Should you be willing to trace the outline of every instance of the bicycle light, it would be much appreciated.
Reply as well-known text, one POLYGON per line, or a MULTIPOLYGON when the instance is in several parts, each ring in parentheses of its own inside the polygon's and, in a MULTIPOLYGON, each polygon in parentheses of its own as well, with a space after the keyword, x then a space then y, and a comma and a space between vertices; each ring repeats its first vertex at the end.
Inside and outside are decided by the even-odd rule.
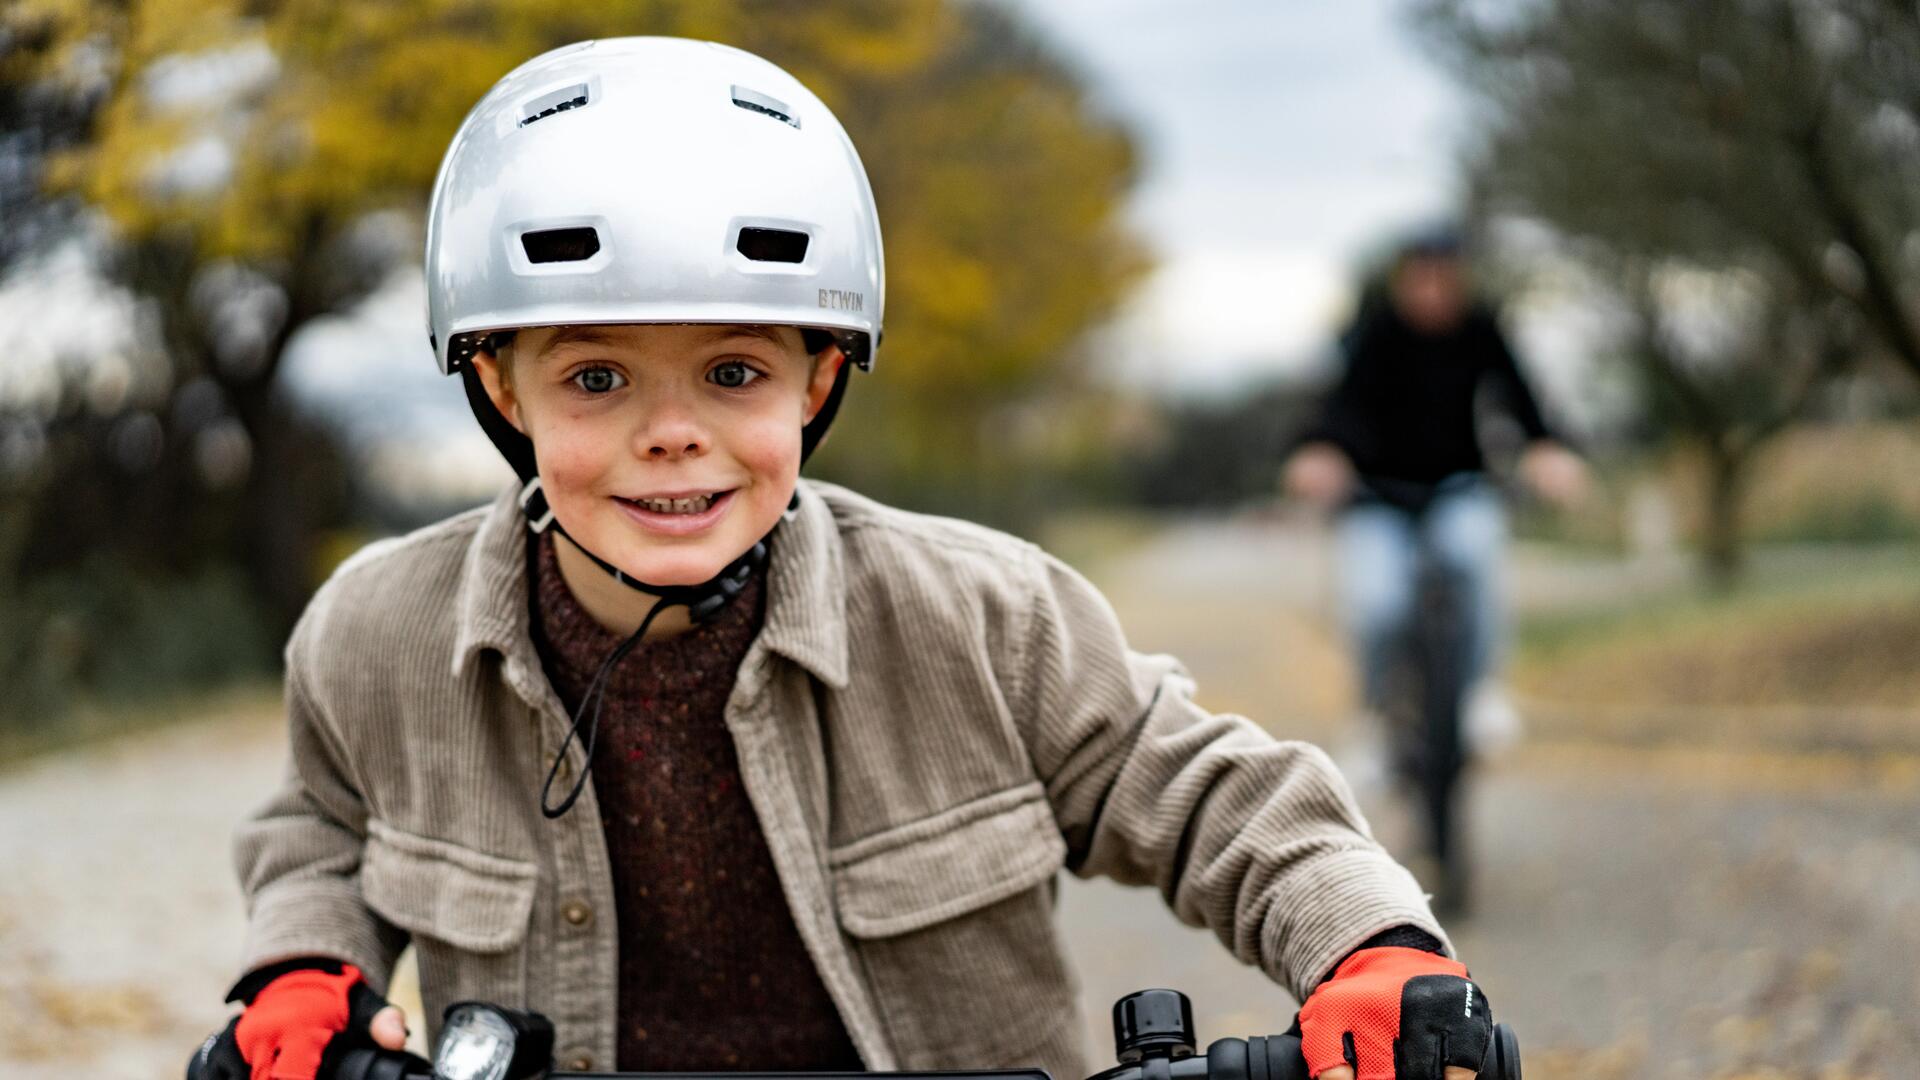
POLYGON ((475 1002, 458 1002, 448 1007, 434 1061, 434 1080, 517 1080, 538 1075, 549 1063, 554 1035, 551 1023, 541 1016, 475 1002))

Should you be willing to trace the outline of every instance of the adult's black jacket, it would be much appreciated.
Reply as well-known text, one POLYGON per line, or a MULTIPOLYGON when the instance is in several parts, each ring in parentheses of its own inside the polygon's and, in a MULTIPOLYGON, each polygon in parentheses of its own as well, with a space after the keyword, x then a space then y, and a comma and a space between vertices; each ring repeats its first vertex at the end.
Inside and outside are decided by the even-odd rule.
POLYGON ((1491 310, 1477 304, 1450 333, 1426 335, 1407 325, 1383 298, 1369 304, 1342 340, 1346 366, 1317 419, 1295 442, 1328 441, 1345 451, 1363 476, 1427 486, 1456 473, 1483 470, 1485 463, 1476 429, 1476 398, 1484 392, 1510 413, 1529 439, 1558 438, 1549 428, 1491 310))

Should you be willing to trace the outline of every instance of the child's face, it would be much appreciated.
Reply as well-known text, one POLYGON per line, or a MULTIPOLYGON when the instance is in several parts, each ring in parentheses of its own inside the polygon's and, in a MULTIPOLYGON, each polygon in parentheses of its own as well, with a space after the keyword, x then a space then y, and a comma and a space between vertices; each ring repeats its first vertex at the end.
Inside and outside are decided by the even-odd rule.
POLYGON ((811 357, 795 328, 724 325, 607 325, 522 329, 504 359, 482 352, 473 359, 495 406, 534 443, 543 489, 558 522, 581 546, 641 581, 662 585, 693 585, 710 579, 772 529, 788 504, 798 478, 802 428, 824 403, 842 359, 836 347, 811 357))

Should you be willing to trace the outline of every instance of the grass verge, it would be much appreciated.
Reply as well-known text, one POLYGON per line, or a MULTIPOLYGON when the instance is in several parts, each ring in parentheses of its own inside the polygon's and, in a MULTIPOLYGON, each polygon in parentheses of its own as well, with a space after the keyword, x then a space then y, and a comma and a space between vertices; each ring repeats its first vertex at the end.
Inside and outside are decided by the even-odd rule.
POLYGON ((1920 747, 1920 551, 1907 546, 1822 556, 1805 550, 1773 554, 1742 587, 1731 591, 1678 590, 1636 602, 1537 616, 1522 623, 1508 678, 1549 732, 1571 736, 1652 737, 1853 748, 1920 747))

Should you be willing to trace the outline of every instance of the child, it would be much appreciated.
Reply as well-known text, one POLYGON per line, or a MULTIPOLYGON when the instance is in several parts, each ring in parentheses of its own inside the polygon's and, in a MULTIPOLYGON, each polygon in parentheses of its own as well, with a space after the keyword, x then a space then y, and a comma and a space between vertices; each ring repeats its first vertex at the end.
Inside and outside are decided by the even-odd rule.
POLYGON ((945 1069, 1042 1064, 1061 1080, 1081 1076, 1075 989, 1050 923, 1056 870, 1157 886, 1172 908, 1300 996, 1307 1060, 1320 1076, 1428 1077, 1479 1066, 1491 1019, 1410 877, 1380 850, 1323 753, 1194 706, 1191 683, 1172 660, 1129 652, 1110 609, 1086 581, 1033 546, 983 528, 891 509, 797 474, 830 422, 853 368, 872 369, 881 332, 883 273, 878 222, 862 165, 835 117, 790 75, 757 57, 715 44, 644 38, 583 43, 540 56, 502 79, 467 117, 442 163, 429 217, 427 259, 432 337, 443 370, 460 372, 477 416, 524 482, 490 506, 366 550, 343 565, 310 604, 287 649, 291 768, 285 788, 240 829, 235 854, 251 913, 236 1018, 195 1057, 200 1076, 314 1077, 347 1045, 401 1045, 405 1023, 377 994, 402 946, 415 946, 430 1036, 448 1002, 474 998, 545 1012, 557 1025, 556 1062, 572 1069, 945 1069))

